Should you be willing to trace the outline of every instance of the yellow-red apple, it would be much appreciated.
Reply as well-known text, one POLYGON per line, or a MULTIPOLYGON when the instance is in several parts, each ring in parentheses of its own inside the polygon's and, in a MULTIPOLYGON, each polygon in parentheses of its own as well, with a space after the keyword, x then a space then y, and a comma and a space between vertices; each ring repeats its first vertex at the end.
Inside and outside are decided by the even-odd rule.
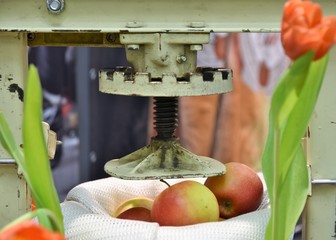
POLYGON ((173 185, 161 192, 154 200, 151 212, 153 222, 158 222, 160 226, 182 226, 206 222, 214 222, 219 220, 219 209, 216 198, 210 190, 202 184, 196 181, 186 180, 173 185))
POLYGON ((138 220, 147 221, 151 221, 151 211, 153 203, 153 199, 152 199, 145 197, 136 197, 127 200, 123 202, 117 207, 113 216, 117 218, 124 219, 138 220))
POLYGON ((144 207, 133 207, 135 208, 131 208, 121 213, 117 216, 118 219, 122 219, 137 220, 149 222, 152 222, 151 215, 151 211, 148 209, 144 207))
POLYGON ((263 195, 263 184, 259 176, 253 169, 246 165, 241 163, 235 162, 230 162, 225 164, 226 168, 226 173, 223 175, 211 177, 207 178, 204 184, 206 186, 213 192, 217 199, 219 207, 220 213, 220 217, 226 219, 230 218, 246 213, 253 211, 257 209, 261 203, 263 195))

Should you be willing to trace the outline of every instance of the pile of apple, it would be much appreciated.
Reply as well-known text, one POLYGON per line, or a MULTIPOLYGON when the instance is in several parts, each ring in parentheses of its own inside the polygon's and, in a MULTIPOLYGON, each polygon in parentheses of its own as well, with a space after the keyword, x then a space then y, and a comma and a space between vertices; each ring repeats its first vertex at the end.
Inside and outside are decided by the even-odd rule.
POLYGON ((256 172, 249 167, 241 163, 234 162, 226 163, 226 173, 220 176, 208 177, 203 184, 199 182, 191 180, 182 181, 171 186, 164 190, 154 199, 143 197, 132 198, 127 200, 117 207, 113 217, 123 219, 139 220, 150 222, 157 222, 161 226, 182 226, 207 222, 213 222, 228 219, 243 214, 254 211, 260 206, 263 195, 263 184, 256 172))

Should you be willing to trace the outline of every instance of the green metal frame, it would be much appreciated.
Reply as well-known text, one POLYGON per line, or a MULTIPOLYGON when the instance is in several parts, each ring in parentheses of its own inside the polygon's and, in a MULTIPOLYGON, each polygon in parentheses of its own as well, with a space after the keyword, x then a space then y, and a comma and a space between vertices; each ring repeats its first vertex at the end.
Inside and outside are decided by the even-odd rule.
MULTIPOLYGON (((120 33, 164 33, 237 32, 273 32, 280 30, 281 10, 285 0, 246 0, 242 1, 222 0, 173 0, 169 1, 153 0, 130 0, 126 1, 114 0, 65 0, 65 6, 64 11, 56 14, 49 11, 44 0, 0 0, 0 110, 5 112, 17 141, 21 143, 22 103, 18 98, 17 91, 9 92, 9 84, 16 84, 23 89, 27 65, 27 45, 34 46, 42 45, 101 46, 120 46, 120 33)), ((336 187, 332 183, 336 178, 335 163, 336 149, 334 145, 336 141, 336 96, 334 92, 336 88, 335 74, 336 50, 332 49, 330 59, 330 64, 326 75, 326 79, 310 127, 310 134, 307 140, 307 151, 310 158, 312 178, 313 183, 325 182, 328 184, 312 184, 312 195, 308 199, 304 220, 305 226, 304 231, 306 239, 335 239, 336 233, 335 219, 336 213, 336 187)), ((8 154, 0 147, 0 188, 6 195, 1 194, 0 205, 0 227, 23 212, 12 210, 17 206, 25 212, 29 207, 29 193, 18 196, 17 188, 22 182, 21 176, 17 172, 16 165, 8 162, 8 154)), ((322 6, 326 15, 335 14, 336 4, 335 0, 318 1, 322 6)))

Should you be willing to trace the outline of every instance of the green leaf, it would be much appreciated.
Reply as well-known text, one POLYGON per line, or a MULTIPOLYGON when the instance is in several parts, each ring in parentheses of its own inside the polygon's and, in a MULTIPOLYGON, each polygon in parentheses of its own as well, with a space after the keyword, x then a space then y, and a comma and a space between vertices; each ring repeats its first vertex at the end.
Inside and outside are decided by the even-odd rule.
POLYGON ((3 113, 1 111, 0 114, 0 142, 4 148, 13 158, 17 160, 19 166, 24 172, 25 167, 24 158, 22 150, 20 149, 16 143, 8 124, 3 113))
POLYGON ((327 56, 318 61, 312 61, 311 53, 308 53, 295 61, 281 80, 274 93, 272 100, 269 118, 270 118, 269 132, 262 158, 262 167, 270 198, 271 206, 272 210, 271 219, 266 232, 266 239, 277 240, 288 239, 292 232, 302 211, 306 201, 308 188, 308 180, 307 165, 301 143, 301 139, 307 129, 309 121, 313 112, 323 80, 328 58, 327 56))
POLYGON ((278 85, 275 90, 272 97, 271 105, 273 117, 276 127, 281 126, 288 117, 289 113, 291 112, 297 101, 308 73, 309 72, 305 70, 309 68, 309 67, 314 55, 312 51, 307 53, 294 62, 292 64, 279 81, 278 85))
POLYGON ((296 104, 288 117, 286 125, 283 132, 282 140, 279 148, 281 149, 279 157, 283 165, 283 174, 286 174, 291 163, 286 159, 291 159, 291 154, 293 154, 296 148, 300 142, 306 131, 312 114, 315 107, 320 90, 323 80, 328 60, 328 56, 326 56, 318 61, 313 61, 310 65, 307 77, 306 78, 299 101, 296 104))
POLYGON ((43 226, 52 231, 53 229, 52 225, 57 225, 59 230, 60 229, 63 227, 59 226, 59 222, 53 212, 48 209, 45 209, 41 208, 30 212, 28 212, 21 216, 17 218, 5 226, 0 230, 0 232, 12 227, 15 225, 25 221, 33 219, 37 217, 40 219, 43 219, 43 222, 45 222, 45 225, 43 226))
MULTIPOLYGON (((22 149, 17 145, 11 131, 10 130, 7 120, 6 120, 4 115, 1 111, 0 114, 0 142, 4 148, 11 156, 15 160, 18 165, 20 170, 29 186, 31 186, 31 184, 30 179, 26 170, 24 157, 22 149)), ((34 189, 31 189, 32 194, 36 196, 36 193, 34 193, 34 189)), ((39 198, 37 198, 36 201, 39 201, 39 198)))
MULTIPOLYGON (((268 188, 271 204, 272 216, 266 230, 266 239, 273 240, 277 240, 288 239, 292 232, 304 207, 308 191, 308 177, 307 164, 303 149, 301 145, 299 145, 293 159, 292 164, 289 169, 288 173, 285 178, 279 178, 277 186, 268 188), (275 195, 273 192, 274 188, 276 191, 275 195)), ((263 160, 263 171, 270 173, 274 171, 273 167, 275 163, 274 163, 271 158, 267 161, 271 164, 266 164, 263 160)), ((268 143, 273 144, 273 141, 268 143)), ((273 148, 268 148, 269 151, 273 148)))
MULTIPOLYGON (((46 141, 45 142, 42 126, 42 96, 40 83, 37 69, 31 65, 29 69, 29 73, 26 88, 24 106, 23 136, 24 152, 19 148, 14 139, 4 115, 0 111, 0 141, 3 146, 16 161, 24 176, 31 190, 36 207, 38 208, 36 213, 39 219, 40 224, 51 230, 58 231, 64 234, 63 218, 57 193, 54 184, 47 152, 46 141), (42 208, 47 210, 40 212, 42 208), (46 212, 49 214, 44 214, 46 212)), ((23 217, 24 218, 34 213, 29 213, 23 217)))
MULTIPOLYGON (((26 86, 24 104, 23 138, 25 165, 30 181, 34 200, 37 208, 46 208, 53 212, 59 221, 63 224, 63 218, 57 193, 53 180, 47 150, 46 143, 43 132, 42 123, 42 92, 37 69, 32 64, 29 68, 28 78, 26 86)), ((62 228, 60 230, 63 234, 63 225, 61 223, 62 228)), ((56 225, 54 230, 58 230, 56 225)))

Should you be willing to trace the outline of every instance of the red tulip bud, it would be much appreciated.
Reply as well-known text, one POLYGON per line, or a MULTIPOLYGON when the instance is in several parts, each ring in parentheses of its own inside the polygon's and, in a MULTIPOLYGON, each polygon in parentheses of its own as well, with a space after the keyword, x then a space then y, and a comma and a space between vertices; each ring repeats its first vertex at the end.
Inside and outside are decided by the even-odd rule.
POLYGON ((314 59, 315 61, 326 54, 336 41, 336 17, 323 17, 322 10, 319 4, 314 3, 308 0, 288 0, 284 7, 281 30, 281 37, 283 46, 286 53, 293 61, 307 52, 312 50, 315 52, 314 59))

